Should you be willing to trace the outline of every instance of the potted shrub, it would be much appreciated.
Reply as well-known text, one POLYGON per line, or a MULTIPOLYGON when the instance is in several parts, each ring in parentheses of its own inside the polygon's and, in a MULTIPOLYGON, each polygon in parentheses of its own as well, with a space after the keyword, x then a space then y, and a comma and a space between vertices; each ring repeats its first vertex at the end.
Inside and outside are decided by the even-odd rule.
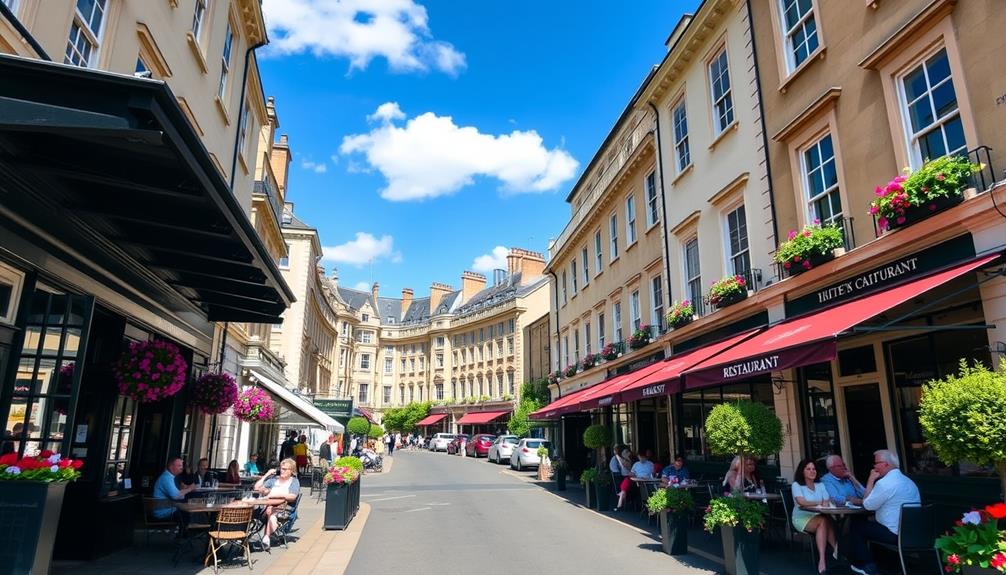
POLYGON ((928 383, 924 386, 919 409, 919 420, 921 428, 937 456, 949 466, 959 461, 967 461, 980 465, 992 464, 998 472, 1002 490, 1006 494, 1006 417, 1002 417, 1006 410, 1006 363, 1001 363, 999 370, 992 371, 980 364, 970 366, 962 359, 958 374, 928 383))
POLYGON ((17 513, 17 537, 8 537, 3 540, 4 567, 3 572, 17 574, 48 573, 66 484, 80 477, 81 460, 66 459, 49 451, 42 451, 36 456, 29 456, 19 459, 16 453, 9 453, 0 457, 0 506, 17 513))
MULTIPOLYGON (((719 455, 740 455, 742 470, 745 458, 768 456, 779 452, 783 444, 782 423, 764 404, 748 401, 716 405, 711 411, 705 423, 708 444, 712 453, 719 455)), ((760 562, 759 533, 768 510, 764 504, 745 500, 739 497, 715 498, 707 510, 705 518, 706 529, 711 530, 720 526, 724 550, 725 568, 730 575, 757 574, 760 562)))
POLYGON ((610 510, 611 478, 604 463, 606 459, 605 448, 613 443, 611 430, 606 426, 599 424, 594 424, 586 428, 583 434, 583 443, 585 447, 595 450, 596 467, 593 481, 594 495, 598 510, 610 510))
POLYGON ((666 321, 670 329, 677 329, 686 326, 694 320, 694 310, 689 300, 684 300, 681 302, 674 302, 666 316, 666 321))
POLYGON ((347 527, 357 512, 359 505, 359 480, 363 470, 363 464, 357 457, 346 456, 338 459, 325 472, 323 481, 326 486, 326 498, 324 520, 324 530, 332 529, 341 530, 347 527))
POLYGON ((617 346, 613 343, 609 343, 604 346, 601 353, 602 358, 607 361, 612 361, 618 357, 618 351, 617 346))
POLYGON ((630 348, 635 349, 641 348, 649 344, 651 340, 650 327, 649 325, 643 324, 633 332, 629 340, 630 348))
POLYGON ((600 511, 612 511, 612 505, 611 499, 613 494, 612 479, 610 473, 605 470, 598 471, 597 480, 594 483, 594 493, 597 504, 596 508, 600 511))
POLYGON ((566 378, 575 376, 578 372, 578 368, 576 364, 566 366, 563 372, 566 378))
POLYGON ((819 266, 839 255, 839 250, 844 251, 844 241, 842 229, 834 225, 822 226, 816 219, 814 224, 806 226, 799 232, 793 230, 789 231, 788 239, 779 246, 774 257, 775 261, 781 264, 790 277, 819 266))
POLYGON ((566 476, 568 471, 568 467, 566 463, 563 459, 557 458, 552 463, 552 469, 553 477, 556 482, 556 491, 566 491, 566 476))
POLYGON ((593 496, 593 484, 597 481, 598 473, 597 468, 588 468, 583 471, 580 476, 580 482, 585 488, 586 506, 589 508, 596 508, 596 500, 593 496))
POLYGON ((726 277, 713 283, 710 288, 708 298, 709 303, 721 309, 728 306, 744 300, 747 296, 747 291, 746 280, 740 275, 726 277))
POLYGON ((549 458, 549 450, 544 446, 539 446, 536 452, 539 459, 538 472, 538 479, 541 481, 547 481, 551 476, 551 462, 549 458))
POLYGON ((659 514, 663 548, 664 552, 670 555, 679 555, 687 553, 688 543, 687 536, 689 515, 695 504, 694 499, 689 489, 669 487, 668 488, 658 489, 650 496, 646 503, 650 515, 659 514))
POLYGON ((940 552, 946 565, 944 571, 948 573, 962 573, 966 575, 992 574, 1006 572, 1006 531, 999 529, 999 521, 1006 518, 1006 503, 997 503, 980 510, 974 510, 964 514, 961 520, 957 521, 954 528, 936 540, 935 546, 940 552))
POLYGON ((969 182, 972 174, 981 170, 983 166, 973 163, 965 156, 945 156, 927 162, 917 171, 906 170, 907 175, 899 175, 884 186, 875 188, 876 199, 871 203, 869 213, 877 217, 877 223, 881 230, 893 230, 922 220, 933 214, 953 206, 963 201, 963 193, 969 182))

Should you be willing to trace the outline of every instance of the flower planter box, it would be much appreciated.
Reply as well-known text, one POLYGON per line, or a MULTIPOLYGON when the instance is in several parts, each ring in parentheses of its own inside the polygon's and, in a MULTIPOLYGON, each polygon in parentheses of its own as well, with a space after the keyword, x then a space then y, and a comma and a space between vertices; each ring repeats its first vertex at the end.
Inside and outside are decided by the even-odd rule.
POLYGON ((592 509, 596 509, 596 499, 593 495, 593 482, 589 481, 584 484, 586 503, 586 507, 592 509))
POLYGON ((684 513, 671 514, 667 509, 659 513, 663 552, 669 555, 682 555, 688 553, 688 515, 684 513))
POLYGON ((986 568, 983 568, 979 566, 975 566, 964 565, 962 568, 962 575, 996 575, 1003 572, 997 570, 990 567, 986 568))
POLYGON ((889 220, 887 231, 891 231, 905 227, 926 219, 931 216, 962 203, 965 198, 963 192, 958 195, 936 199, 919 206, 913 206, 905 211, 905 221, 899 224, 896 219, 889 220))
POLYGON ((593 484, 597 506, 595 508, 600 511, 610 511, 612 507, 611 503, 612 491, 611 485, 594 482, 593 484))
POLYGON ((748 297, 748 292, 745 290, 740 292, 721 298, 714 304, 717 309, 721 309, 740 302, 744 300, 748 297))
POLYGON ((324 520, 324 529, 344 530, 355 516, 359 508, 360 494, 360 480, 347 484, 328 484, 326 491, 326 498, 324 520))
POLYGON ((838 257, 846 253, 844 248, 837 248, 830 253, 823 255, 814 255, 807 259, 812 264, 810 268, 803 267, 802 262, 791 262, 790 268, 784 268, 787 273, 787 277, 792 277, 813 269, 838 257))
POLYGON ((554 478, 556 482, 556 491, 566 491, 566 472, 564 469, 554 470, 554 478))
POLYGON ((639 349, 648 345, 651 343, 651 340, 640 340, 638 341, 634 340, 630 340, 629 345, 631 349, 639 349))
POLYGON ((67 482, 15 481, 2 481, 0 485, 0 517, 6 525, 14 524, 17 536, 4 537, 0 544, 0 555, 5 558, 0 564, 0 575, 27 575, 48 573, 66 486, 67 482))
POLYGON ((671 329, 679 329, 684 327, 688 325, 694 321, 695 317, 694 315, 691 315, 673 322, 668 322, 668 327, 671 329))
POLYGON ((742 527, 724 527, 720 529, 724 553, 724 567, 727 575, 758 575, 760 564, 760 530, 756 529, 750 532, 742 527))

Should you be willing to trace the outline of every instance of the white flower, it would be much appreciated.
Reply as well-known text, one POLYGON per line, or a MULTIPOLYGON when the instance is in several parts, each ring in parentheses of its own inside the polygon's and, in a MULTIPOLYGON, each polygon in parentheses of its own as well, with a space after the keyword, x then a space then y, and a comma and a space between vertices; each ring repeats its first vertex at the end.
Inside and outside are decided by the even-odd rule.
POLYGON ((21 469, 15 466, 10 466, 5 469, 6 473, 14 475, 17 475, 21 473, 21 469))
POLYGON ((61 459, 61 455, 59 454, 53 454, 48 458, 48 462, 52 464, 58 464, 61 459))
POLYGON ((52 465, 50 469, 52 473, 57 473, 59 472, 59 468, 58 465, 52 465))
POLYGON ((977 525, 981 523, 981 516, 979 512, 976 511, 972 511, 964 514, 962 519, 962 523, 967 524, 977 525))

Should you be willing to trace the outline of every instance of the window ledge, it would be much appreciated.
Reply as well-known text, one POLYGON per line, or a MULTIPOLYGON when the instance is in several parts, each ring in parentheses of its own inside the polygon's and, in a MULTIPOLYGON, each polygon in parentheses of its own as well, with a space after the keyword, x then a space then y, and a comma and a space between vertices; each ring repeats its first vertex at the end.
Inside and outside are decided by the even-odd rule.
POLYGON ((624 251, 627 253, 632 249, 638 244, 638 240, 636 240, 626 246, 624 251))
POLYGON ((200 48, 199 43, 190 30, 186 34, 186 39, 190 49, 203 75, 208 74, 208 68, 206 60, 200 48))
POLYGON ((690 162, 684 169, 678 172, 676 176, 672 180, 670 185, 675 186, 680 179, 684 177, 688 174, 693 171, 694 166, 694 162, 690 162))
POLYGON ((788 89, 792 82, 806 70, 813 63, 819 60, 825 60, 827 47, 823 45, 819 45, 817 49, 812 53, 784 79, 778 87, 779 93, 786 94, 788 89))
POLYGON ((239 163, 245 175, 249 175, 250 171, 243 153, 239 155, 239 163))
POLYGON ((733 122, 723 130, 720 133, 712 142, 708 147, 710 151, 714 150, 717 145, 728 135, 738 130, 739 124, 738 120, 735 118, 733 122))
POLYGON ((657 220, 648 226, 644 232, 644 235, 649 235, 651 231, 659 227, 660 220, 657 220))
POLYGON ((226 125, 231 125, 229 114, 224 103, 219 97, 215 97, 214 100, 218 111, 221 115, 226 125))
POLYGON ((595 273, 594 278, 595 280, 601 276, 604 272, 603 268, 602 270, 599 271, 595 273))
POLYGON ((616 256, 609 261, 609 267, 613 266, 619 259, 619 256, 616 256))

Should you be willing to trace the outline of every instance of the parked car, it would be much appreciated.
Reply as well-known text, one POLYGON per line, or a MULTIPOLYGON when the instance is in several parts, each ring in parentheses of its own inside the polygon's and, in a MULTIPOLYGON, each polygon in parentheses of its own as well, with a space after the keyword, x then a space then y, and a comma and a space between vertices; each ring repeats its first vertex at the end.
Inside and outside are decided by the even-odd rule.
POLYGON ((489 461, 499 464, 509 461, 513 451, 514 446, 518 444, 519 438, 514 435, 501 435, 495 438, 488 451, 487 456, 489 461))
POLYGON ((538 447, 544 447, 550 450, 550 441, 538 438, 523 438, 519 442, 513 449, 510 461, 510 467, 518 471, 522 471, 525 467, 530 466, 537 467, 540 463, 540 459, 537 453, 538 447))
POLYGON ((461 455, 461 442, 463 441, 467 442, 468 438, 469 438, 468 434, 456 434, 450 442, 447 447, 447 453, 450 454, 461 455))
POLYGON ((449 433, 437 433, 430 439, 429 446, 429 450, 437 452, 442 451, 447 452, 448 448, 448 445, 454 437, 454 435, 449 433))
POLYGON ((479 457, 488 455, 488 451, 494 440, 495 436, 491 434, 476 434, 466 444, 465 456, 479 457))

